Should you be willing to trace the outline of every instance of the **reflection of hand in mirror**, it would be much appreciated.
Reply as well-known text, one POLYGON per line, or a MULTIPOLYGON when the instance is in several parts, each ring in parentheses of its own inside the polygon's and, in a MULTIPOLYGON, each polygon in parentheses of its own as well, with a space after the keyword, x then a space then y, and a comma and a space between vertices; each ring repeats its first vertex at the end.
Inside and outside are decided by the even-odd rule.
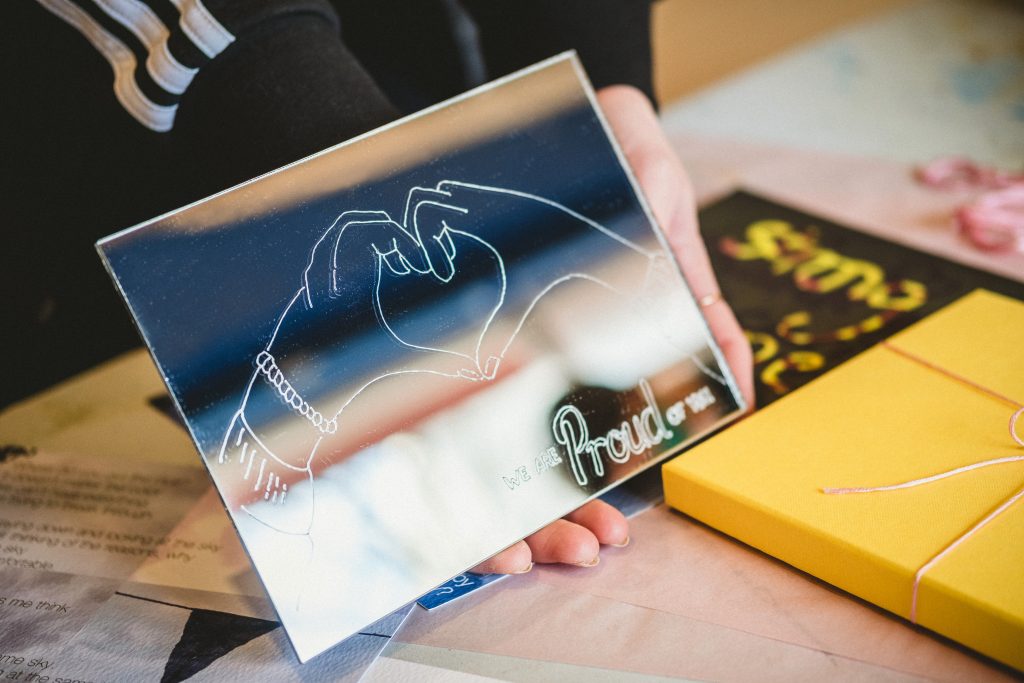
MULTIPOLYGON (((717 282, 698 230, 695 204, 689 180, 679 158, 668 141, 647 98, 640 91, 628 86, 611 86, 598 92, 598 101, 660 225, 664 231, 694 295, 701 301, 705 317, 731 368, 748 406, 754 403, 751 350, 731 309, 720 297, 717 282)), ((628 541, 628 523, 619 512, 602 501, 596 500, 586 504, 571 514, 491 558, 475 570, 481 572, 514 573, 528 570, 533 562, 544 563, 559 562, 586 566, 597 561, 600 544, 619 545, 628 541)))

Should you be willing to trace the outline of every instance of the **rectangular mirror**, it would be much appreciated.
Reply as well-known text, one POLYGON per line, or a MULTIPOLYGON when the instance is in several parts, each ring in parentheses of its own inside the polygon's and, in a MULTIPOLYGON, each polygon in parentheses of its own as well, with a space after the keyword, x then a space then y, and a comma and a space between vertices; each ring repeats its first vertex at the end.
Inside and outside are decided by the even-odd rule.
POLYGON ((105 238, 97 247, 129 306, 301 661, 311 657, 713 430, 741 412, 743 400, 601 114, 575 55, 562 55, 165 216, 105 238))

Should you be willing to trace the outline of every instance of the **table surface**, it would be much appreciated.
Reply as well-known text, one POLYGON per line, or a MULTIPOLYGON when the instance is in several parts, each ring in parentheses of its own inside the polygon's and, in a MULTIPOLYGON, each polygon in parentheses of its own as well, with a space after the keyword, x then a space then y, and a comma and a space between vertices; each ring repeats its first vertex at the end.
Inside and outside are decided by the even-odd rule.
POLYGON ((1024 33, 1024 13, 1019 4, 1002 0, 925 0, 832 33, 740 73, 665 109, 663 119, 669 130, 815 150, 863 155, 917 164, 945 154, 966 155, 983 162, 1020 170, 1024 165, 1024 58, 1019 39, 1024 33))
MULTIPOLYGON (((1007 679, 1008 673, 660 506, 634 519, 631 547, 605 550, 603 565, 591 571, 543 566, 430 613, 417 608, 364 680, 659 680, 663 678, 706 680, 919 679, 1007 679)), ((916 186, 908 165, 949 151, 1004 165, 1019 165, 1024 155, 1024 62, 1007 26, 1024 28, 1024 14, 1005 3, 936 1, 917 4, 842 31, 739 76, 672 107, 664 115, 666 127, 688 167, 702 204, 738 186, 848 225, 1024 281, 1024 257, 1018 254, 991 255, 972 250, 956 234, 950 219, 953 208, 969 196, 965 192, 942 194, 916 186)), ((0 442, 28 444, 47 451, 201 467, 187 436, 147 402, 164 389, 147 355, 141 350, 114 360, 0 413, 0 442), (142 433, 160 434, 141 447, 142 433)))

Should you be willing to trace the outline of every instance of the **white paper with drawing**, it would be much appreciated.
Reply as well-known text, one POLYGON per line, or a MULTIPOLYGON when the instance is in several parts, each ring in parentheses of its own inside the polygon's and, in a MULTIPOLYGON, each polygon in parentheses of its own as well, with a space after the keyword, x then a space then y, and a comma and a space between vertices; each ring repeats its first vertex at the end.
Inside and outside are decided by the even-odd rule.
POLYGON ((305 660, 673 452, 739 413, 740 399, 703 320, 594 103, 574 56, 564 55, 99 243, 99 249, 133 313, 298 655, 305 660))

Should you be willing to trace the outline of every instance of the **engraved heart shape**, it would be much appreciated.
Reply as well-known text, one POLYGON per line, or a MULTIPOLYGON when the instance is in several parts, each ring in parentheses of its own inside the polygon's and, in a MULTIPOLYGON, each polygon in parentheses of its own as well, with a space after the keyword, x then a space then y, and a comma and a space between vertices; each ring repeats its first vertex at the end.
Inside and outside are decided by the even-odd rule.
POLYGON ((373 303, 382 324, 397 342, 411 349, 450 355, 463 361, 458 375, 471 380, 493 380, 501 359, 482 350, 483 340, 505 301, 506 283, 504 261, 496 249, 480 237, 452 227, 445 221, 445 215, 465 213, 465 209, 446 203, 447 193, 417 188, 410 195, 404 218, 408 240, 404 245, 394 238, 388 245, 374 245, 378 263, 373 303))

